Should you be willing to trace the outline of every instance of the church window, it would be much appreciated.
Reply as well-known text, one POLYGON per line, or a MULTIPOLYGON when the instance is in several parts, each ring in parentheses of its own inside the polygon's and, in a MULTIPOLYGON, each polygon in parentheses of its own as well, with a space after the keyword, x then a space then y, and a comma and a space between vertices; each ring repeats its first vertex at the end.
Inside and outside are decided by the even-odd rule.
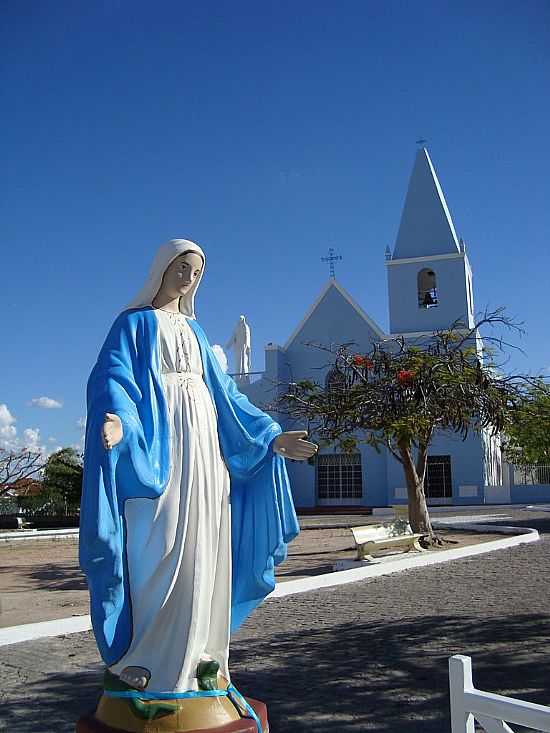
POLYGON ((362 477, 361 454, 322 454, 317 457, 317 480, 318 498, 324 500, 345 500, 362 498, 362 477))
POLYGON ((325 390, 337 392, 345 387, 345 377, 343 373, 335 367, 332 367, 328 372, 325 379, 325 390))
POLYGON ((451 455, 434 455, 428 456, 425 486, 426 497, 429 499, 448 498, 452 497, 451 455))
POLYGON ((417 281, 418 289, 418 304, 420 308, 430 308, 438 305, 438 301, 437 284, 435 272, 431 269, 425 268, 418 273, 417 281))

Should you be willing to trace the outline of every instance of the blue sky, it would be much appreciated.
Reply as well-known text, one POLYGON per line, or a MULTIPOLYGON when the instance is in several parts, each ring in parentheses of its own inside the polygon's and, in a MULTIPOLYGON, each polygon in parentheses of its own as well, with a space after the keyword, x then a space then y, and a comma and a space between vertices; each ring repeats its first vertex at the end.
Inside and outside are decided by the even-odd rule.
POLYGON ((384 248, 393 247, 418 137, 425 137, 459 235, 465 238, 473 270, 476 308, 506 306, 508 315, 525 322, 528 334, 518 342, 527 354, 512 353, 510 368, 535 373, 550 367, 548 329, 550 256, 549 251, 550 5, 547 1, 503 2, 163 2, 119 1, 83 3, 48 0, 4 5, 1 29, 2 177, 0 233, 2 251, 0 401, 0 436, 54 447, 79 441, 86 380, 111 321, 142 283, 157 245, 172 237, 192 238, 204 247, 209 261, 197 301, 198 318, 213 343, 225 343, 240 313, 245 313, 252 328, 254 370, 263 370, 263 345, 269 341, 284 343, 326 281, 329 272, 320 259, 331 245, 345 258, 337 266, 337 279, 385 331, 388 325, 384 248), (61 409, 30 404, 41 396, 62 403, 61 409))

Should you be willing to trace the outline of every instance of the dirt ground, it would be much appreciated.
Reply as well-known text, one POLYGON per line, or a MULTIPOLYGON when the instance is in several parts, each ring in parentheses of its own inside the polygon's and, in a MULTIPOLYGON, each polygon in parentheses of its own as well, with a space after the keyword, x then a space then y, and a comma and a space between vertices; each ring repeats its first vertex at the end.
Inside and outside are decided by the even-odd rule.
MULTIPOLYGON (((74 538, 53 540, 47 539, 0 543, 0 628, 88 613, 88 594, 84 577, 78 567, 78 541, 74 538)), ((348 528, 306 529, 291 543, 287 560, 277 568, 277 581, 282 582, 332 572, 334 561, 342 559, 351 559, 355 557, 354 541, 348 528)), ((499 535, 438 530, 439 535, 450 542, 442 549, 447 549, 494 540, 499 535)))

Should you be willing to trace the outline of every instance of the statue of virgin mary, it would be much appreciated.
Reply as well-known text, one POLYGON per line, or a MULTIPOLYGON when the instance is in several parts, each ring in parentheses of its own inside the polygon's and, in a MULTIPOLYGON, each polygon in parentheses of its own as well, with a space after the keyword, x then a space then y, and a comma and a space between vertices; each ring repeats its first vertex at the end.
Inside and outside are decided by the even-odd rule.
POLYGON ((283 433, 279 425, 239 392, 233 380, 223 372, 195 316, 195 295, 204 272, 205 254, 197 244, 187 240, 173 240, 159 248, 146 284, 113 324, 91 374, 87 391, 87 420, 80 532, 80 562, 89 586, 92 623, 99 651, 111 674, 135 689, 147 690, 148 697, 205 689, 199 668, 206 663, 230 683, 228 663, 230 631, 235 630, 275 587, 274 567, 286 558, 287 546, 299 530, 283 456, 304 460, 317 450, 302 431, 283 433))

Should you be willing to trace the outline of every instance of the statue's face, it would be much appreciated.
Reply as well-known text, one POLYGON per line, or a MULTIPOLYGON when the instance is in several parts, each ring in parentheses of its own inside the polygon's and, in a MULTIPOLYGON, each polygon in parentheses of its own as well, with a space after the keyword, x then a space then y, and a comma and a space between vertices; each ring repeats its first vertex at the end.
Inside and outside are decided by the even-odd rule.
POLYGON ((176 297, 184 295, 189 292, 203 268, 203 260, 197 253, 186 253, 175 258, 167 268, 164 274, 160 291, 171 297, 176 297))

